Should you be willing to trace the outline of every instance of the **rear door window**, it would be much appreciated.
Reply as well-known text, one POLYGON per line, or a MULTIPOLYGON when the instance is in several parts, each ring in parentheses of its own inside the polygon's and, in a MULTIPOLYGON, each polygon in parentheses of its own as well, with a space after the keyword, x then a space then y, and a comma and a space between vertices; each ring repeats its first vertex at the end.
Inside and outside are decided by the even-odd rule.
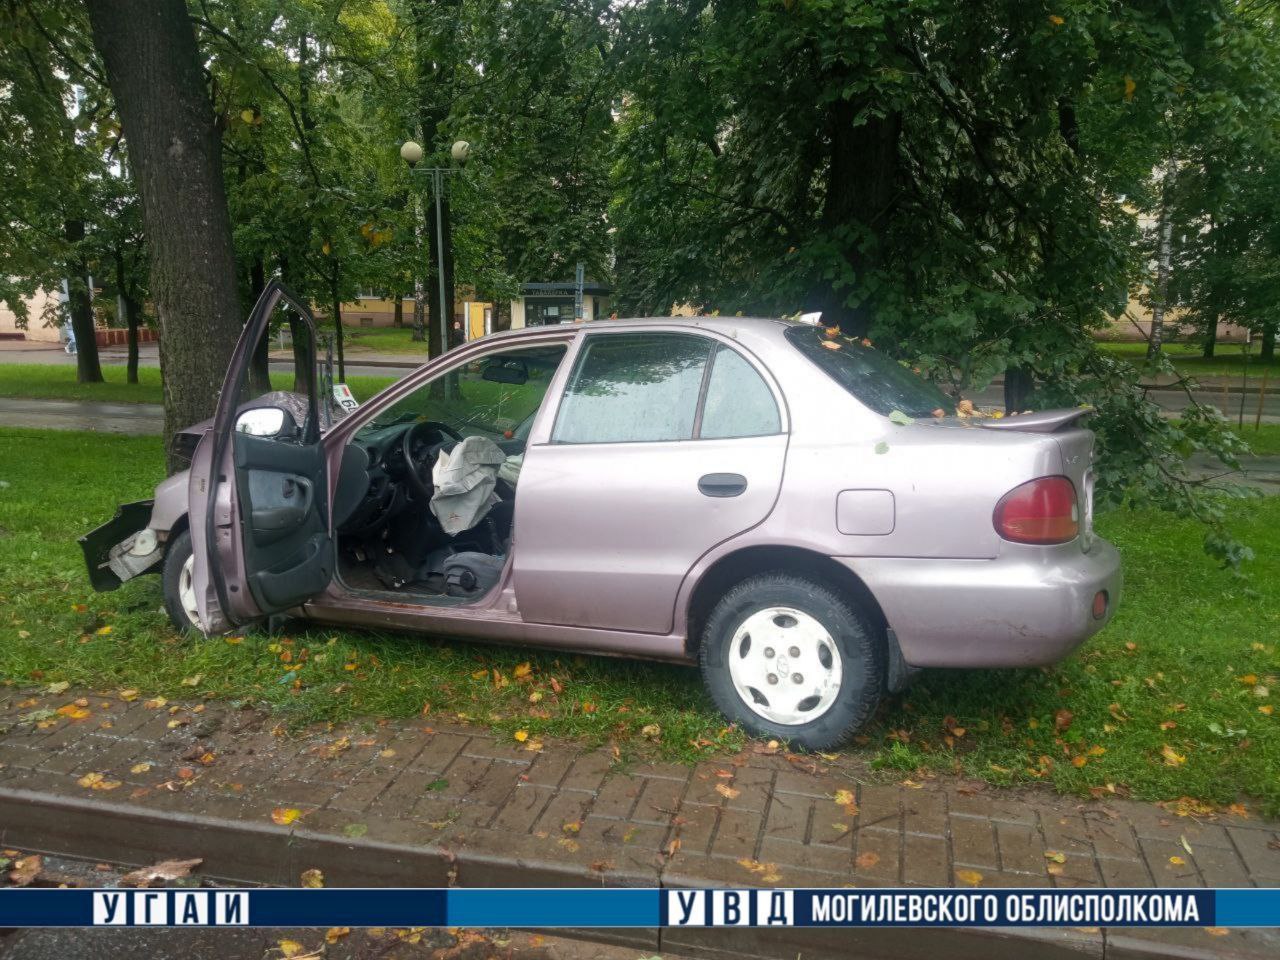
POLYGON ((557 443, 594 443, 675 441, 692 439, 705 371, 714 345, 708 338, 692 335, 665 333, 639 333, 631 334, 597 334, 587 338, 560 405, 551 441, 557 443))
POLYGON ((743 356, 731 348, 721 345, 716 350, 712 364, 698 436, 703 439, 741 438, 772 435, 781 432, 780 414, 772 392, 760 375, 743 356))

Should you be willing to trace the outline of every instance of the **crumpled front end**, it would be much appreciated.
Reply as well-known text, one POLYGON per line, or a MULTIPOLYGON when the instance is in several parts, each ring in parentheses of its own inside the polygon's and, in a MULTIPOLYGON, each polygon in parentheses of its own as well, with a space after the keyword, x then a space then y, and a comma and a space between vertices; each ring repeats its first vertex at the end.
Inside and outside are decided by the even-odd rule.
POLYGON ((121 504, 112 520, 80 537, 78 541, 83 551, 91 583, 96 591, 109 591, 118 588, 123 582, 147 573, 159 572, 170 535, 185 524, 189 472, 183 471, 169 477, 156 486, 154 499, 121 504))
POLYGON ((121 505, 111 520, 79 538, 92 586, 98 591, 109 591, 117 588, 125 581, 151 571, 159 566, 163 558, 164 548, 155 531, 148 527, 155 500, 144 500, 121 505))

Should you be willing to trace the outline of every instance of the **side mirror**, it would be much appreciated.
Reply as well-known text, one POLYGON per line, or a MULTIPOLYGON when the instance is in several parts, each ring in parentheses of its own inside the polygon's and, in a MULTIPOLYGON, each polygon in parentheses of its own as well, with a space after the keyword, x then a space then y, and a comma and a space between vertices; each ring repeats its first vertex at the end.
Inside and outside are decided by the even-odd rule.
POLYGON ((529 381, 529 370, 524 360, 520 358, 508 358, 500 360, 495 360, 485 365, 482 372, 482 377, 485 381, 513 385, 523 385, 529 381))
POLYGON ((282 408, 274 407, 258 407, 243 411, 238 416, 235 427, 236 431, 250 436, 282 438, 296 436, 297 426, 290 414, 282 408))

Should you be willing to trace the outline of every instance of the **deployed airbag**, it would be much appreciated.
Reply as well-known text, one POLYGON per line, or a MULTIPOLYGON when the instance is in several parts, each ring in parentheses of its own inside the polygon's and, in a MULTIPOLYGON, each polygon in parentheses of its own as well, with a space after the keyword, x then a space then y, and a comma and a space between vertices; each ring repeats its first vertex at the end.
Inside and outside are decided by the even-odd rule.
POLYGON ((493 493, 498 472, 507 455, 496 443, 482 436, 472 436, 466 438, 449 452, 440 451, 433 469, 434 492, 429 506, 446 534, 453 536, 476 525, 500 499, 493 493))

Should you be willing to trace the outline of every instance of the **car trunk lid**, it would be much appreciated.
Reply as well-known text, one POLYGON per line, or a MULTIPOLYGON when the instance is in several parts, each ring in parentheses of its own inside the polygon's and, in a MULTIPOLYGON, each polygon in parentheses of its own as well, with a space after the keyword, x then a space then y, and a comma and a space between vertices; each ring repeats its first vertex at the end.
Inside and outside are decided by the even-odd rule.
POLYGON ((1062 460, 1062 474, 1071 480, 1076 489, 1081 512, 1080 541, 1083 551, 1088 552, 1094 543, 1093 520, 1093 496, 1094 478, 1093 461, 1095 436, 1093 432, 1078 425, 1083 417, 1093 412, 1092 406, 1045 411, 979 421, 982 427, 995 430, 1050 434, 1060 449, 1062 460))

